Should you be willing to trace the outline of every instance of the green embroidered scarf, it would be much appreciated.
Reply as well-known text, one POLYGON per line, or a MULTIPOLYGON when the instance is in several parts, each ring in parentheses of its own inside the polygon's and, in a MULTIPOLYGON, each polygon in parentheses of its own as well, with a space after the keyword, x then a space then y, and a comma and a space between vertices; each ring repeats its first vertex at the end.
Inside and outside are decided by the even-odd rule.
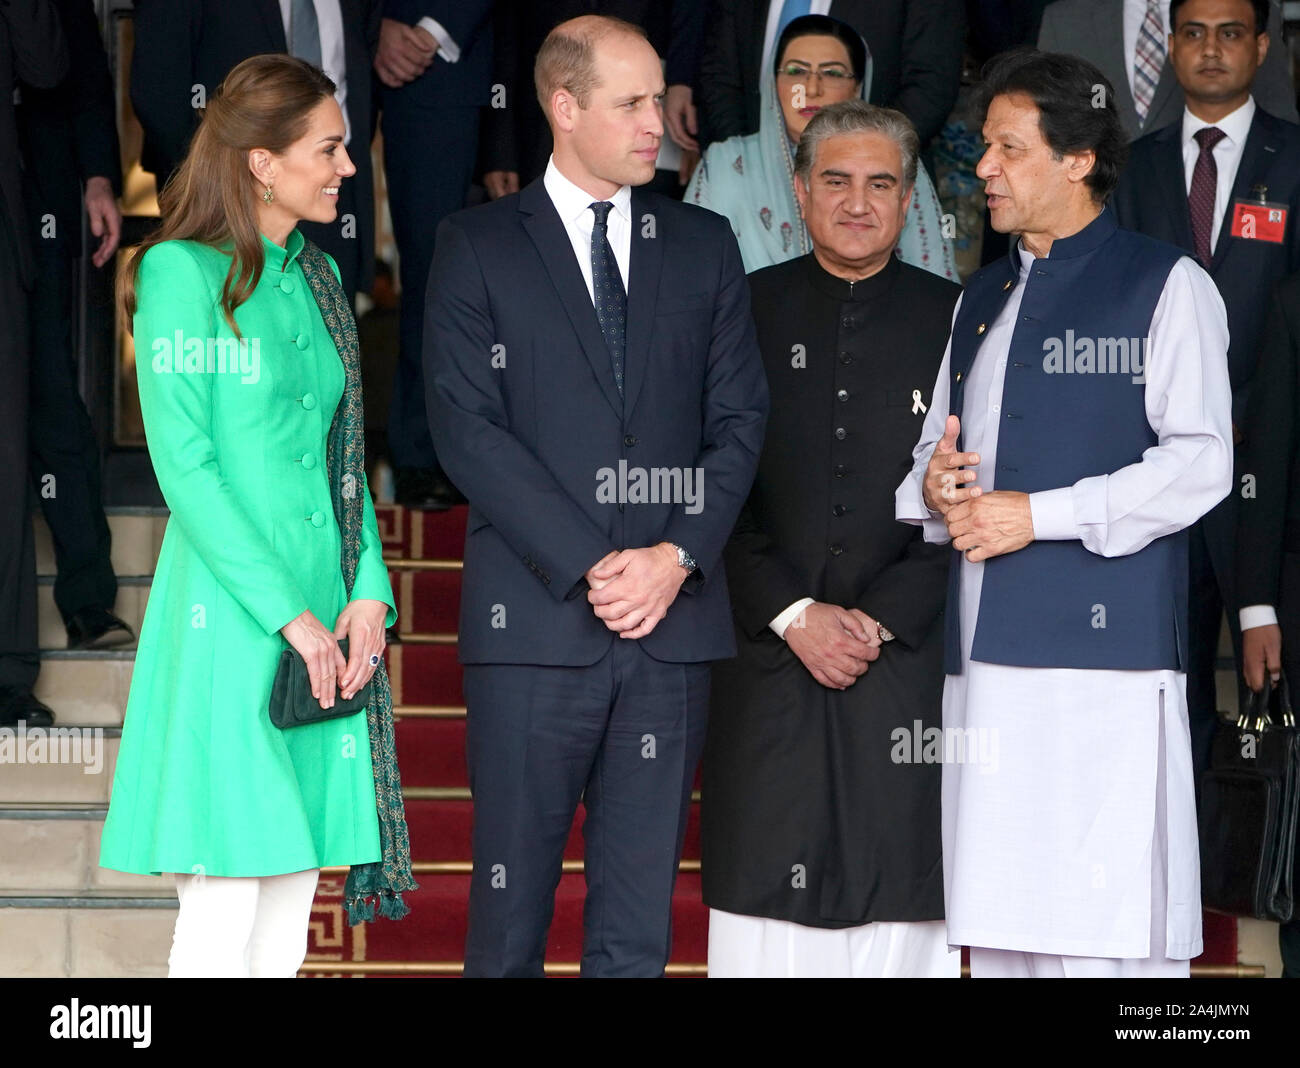
MULTIPOLYGON (((347 382, 328 435, 327 464, 333 507, 342 537, 341 566, 347 592, 351 593, 357 569, 364 512, 364 427, 359 342, 352 308, 323 251, 306 239, 297 259, 344 365, 347 382)), ((401 893, 419 889, 412 875, 409 839, 395 748, 391 693, 385 663, 381 660, 373 675, 372 694, 367 713, 382 854, 381 861, 351 867, 344 891, 349 926, 375 920, 375 898, 382 916, 398 921, 409 912, 401 893)))

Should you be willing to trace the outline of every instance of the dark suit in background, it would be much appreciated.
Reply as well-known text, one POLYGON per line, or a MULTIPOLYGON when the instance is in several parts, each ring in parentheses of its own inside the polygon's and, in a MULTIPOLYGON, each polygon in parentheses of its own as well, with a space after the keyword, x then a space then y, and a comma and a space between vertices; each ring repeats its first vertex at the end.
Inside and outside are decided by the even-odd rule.
MULTIPOLYGON (((253 55, 288 51, 279 0, 135 0, 135 39, 131 75, 131 102, 144 130, 142 166, 155 174, 160 189, 185 156, 199 117, 192 103, 194 85, 202 85, 209 97, 234 66, 253 55)), ((337 220, 331 224, 301 222, 298 229, 336 259, 348 297, 369 289, 372 281, 375 249, 373 177, 370 155, 373 126, 371 68, 378 36, 379 0, 339 0, 343 26, 347 90, 346 103, 351 134, 347 149, 357 172, 341 184, 337 220), (344 233, 347 215, 355 217, 355 234, 344 233)))
POLYGON ((38 494, 53 540, 58 565, 53 598, 65 622, 85 608, 113 609, 118 584, 110 560, 111 539, 101 497, 99 445, 77 385, 77 358, 73 330, 76 321, 74 273, 76 258, 94 252, 81 246, 82 200, 87 179, 106 177, 115 196, 121 196, 122 187, 113 84, 92 0, 55 0, 71 59, 69 74, 53 89, 24 88, 18 119, 26 172, 30 224, 37 267, 31 302, 32 339, 30 436, 32 478, 40 491, 43 477, 54 476, 54 494, 38 494))
MULTIPOLYGON (((1255 477, 1254 494, 1241 500, 1237 532, 1237 608, 1253 605, 1275 606, 1282 635, 1281 662, 1295 701, 1300 680, 1300 425, 1300 274, 1292 274, 1276 287, 1261 336, 1258 365, 1243 429, 1245 437, 1240 451, 1241 469, 1255 477)), ((1280 928, 1280 945, 1285 977, 1300 978, 1300 913, 1280 928)))
MULTIPOLYGON (((1042 50, 1072 54, 1093 62, 1105 75, 1115 90, 1115 106, 1130 141, 1181 119, 1185 98, 1167 55, 1144 123, 1139 123, 1129 80, 1133 57, 1125 55, 1123 27, 1124 0, 1055 0, 1044 11, 1037 45, 1042 50)), ((1291 78, 1280 9, 1275 0, 1271 1, 1267 31, 1270 37, 1269 51, 1256 76, 1253 93, 1259 105, 1271 113, 1292 122, 1298 121, 1294 89, 1291 78)))
POLYGON ((581 970, 588 976, 661 975, 670 951, 672 893, 707 716, 709 662, 735 653, 722 551, 755 472, 767 409, 767 390, 738 248, 725 218, 639 189, 632 189, 624 396, 616 389, 610 354, 570 239, 541 179, 520 192, 444 220, 429 281, 424 344, 431 424, 440 459, 470 502, 459 632, 468 714, 468 760, 476 815, 465 975, 540 975, 566 839, 580 796, 585 804, 586 935, 581 970), (618 638, 593 612, 584 573, 612 550, 653 546, 663 540, 685 547, 699 564, 655 629, 640 640, 618 638), (704 491, 697 512, 687 503, 601 500, 601 472, 621 466, 699 471, 704 491))
POLYGON ((383 16, 413 26, 426 17, 434 19, 459 47, 459 57, 454 64, 437 54, 423 74, 397 89, 381 85, 384 162, 389 205, 399 256, 401 294, 399 358, 389 406, 388 441, 397 480, 398 503, 406 503, 406 472, 437 473, 438 463, 429 434, 422 361, 423 296, 434 251, 437 228, 445 216, 464 207, 476 160, 480 108, 491 100, 492 53, 491 0, 383 0, 383 16))
POLYGON ((28 445, 29 347, 27 302, 35 268, 28 229, 14 100, 17 82, 44 89, 56 85, 68 70, 68 53, 54 6, 46 0, 0 0, 0 319, 4 325, 0 332, 0 499, 6 502, 0 513, 0 723, 10 710, 9 693, 29 694, 39 672, 34 541, 28 509, 28 445))
POLYGON ((536 97, 533 78, 534 60, 548 32, 562 21, 589 14, 617 17, 641 27, 654 49, 665 59, 665 85, 695 86, 710 0, 535 0, 527 5, 496 5, 497 45, 494 82, 506 86, 506 107, 484 110, 480 156, 482 171, 510 171, 518 174, 521 188, 543 173, 552 148, 551 132, 536 97))
MULTIPOLYGON (((1278 280, 1300 268, 1300 237, 1296 215, 1300 208, 1300 126, 1278 119, 1258 105, 1244 145, 1229 203, 1221 206, 1222 225, 1208 269, 1226 305, 1230 337, 1228 356, 1234 425, 1242 425, 1256 367, 1260 335, 1270 293, 1278 280), (1234 201, 1253 198, 1252 189, 1266 185, 1268 201, 1290 205, 1282 244, 1231 236, 1234 201)), ((1199 775, 1208 765, 1217 709, 1214 668, 1224 607, 1239 664, 1240 652, 1234 550, 1242 470, 1238 456, 1235 490, 1190 529, 1191 605, 1188 693, 1194 764, 1199 775)), ((1113 201, 1119 225, 1179 246, 1195 258, 1182 145, 1182 118, 1134 143, 1113 201)))
MULTIPOLYGON (((827 14, 854 27, 865 38, 874 64, 869 102, 897 109, 914 122, 923 147, 944 125, 958 96, 965 39, 965 12, 962 0, 834 0, 827 14)), ((770 71, 760 71, 770 4, 763 0, 713 0, 700 68, 698 102, 705 127, 702 143, 755 132, 759 129, 761 78, 770 76, 770 71)))

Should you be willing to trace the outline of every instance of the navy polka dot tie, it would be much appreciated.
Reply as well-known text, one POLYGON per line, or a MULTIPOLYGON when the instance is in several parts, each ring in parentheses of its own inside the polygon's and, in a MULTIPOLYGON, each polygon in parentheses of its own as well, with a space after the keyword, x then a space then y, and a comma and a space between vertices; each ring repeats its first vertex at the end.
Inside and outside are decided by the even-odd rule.
POLYGON ((624 390, 624 360, 626 337, 627 298, 619 268, 607 236, 607 217, 613 206, 611 202, 603 201, 590 204, 595 216, 591 242, 592 275, 595 310, 610 353, 615 382, 621 398, 624 390))

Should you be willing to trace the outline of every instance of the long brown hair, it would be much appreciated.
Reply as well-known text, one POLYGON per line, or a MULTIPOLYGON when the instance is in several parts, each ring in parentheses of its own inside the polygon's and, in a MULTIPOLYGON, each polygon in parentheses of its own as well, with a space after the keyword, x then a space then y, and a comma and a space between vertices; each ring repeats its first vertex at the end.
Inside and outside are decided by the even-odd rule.
POLYGON ((187 239, 216 247, 232 243, 234 251, 220 300, 225 319, 239 337, 233 311, 252 294, 265 264, 254 197, 261 191, 248 166, 248 151, 260 147, 278 155, 306 133, 309 113, 336 89, 333 81, 311 64, 286 54, 265 54, 249 58, 232 69, 210 99, 186 157, 158 197, 163 224, 137 247, 117 277, 118 308, 129 331, 136 309, 136 289, 141 261, 148 249, 165 240, 187 239))

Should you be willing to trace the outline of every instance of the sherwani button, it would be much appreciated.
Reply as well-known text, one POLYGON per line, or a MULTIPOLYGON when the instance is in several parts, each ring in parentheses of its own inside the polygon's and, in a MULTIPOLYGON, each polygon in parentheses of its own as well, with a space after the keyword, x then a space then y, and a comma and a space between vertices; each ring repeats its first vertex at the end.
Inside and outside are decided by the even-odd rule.
POLYGON ((836 543, 829 546, 829 551, 832 556, 838 556, 842 554, 843 548, 840 544, 836 543))
POLYGON ((843 389, 838 390, 836 395, 838 400, 842 402, 847 401, 849 397, 848 390, 843 389))
POLYGON ((312 454, 308 453, 303 455, 301 459, 302 466, 306 470, 313 470, 316 465, 316 457, 312 454))
POLYGON ((312 513, 310 517, 310 521, 313 526, 317 528, 322 528, 325 524, 325 515, 323 511, 317 510, 312 513))
POLYGON ((847 435, 846 429, 842 427, 837 427, 834 432, 834 435, 837 440, 844 440, 847 435))
POLYGON ((294 341, 295 346, 301 351, 306 350, 310 345, 310 338, 308 334, 304 332, 297 335, 294 341))
POLYGON ((847 508, 842 504, 837 504, 833 506, 832 511, 833 515, 837 517, 841 517, 846 514, 847 508))
POLYGON ((313 410, 316 406, 317 401, 313 393, 307 392, 301 399, 302 407, 307 410, 313 410))
POLYGON ((278 288, 285 294, 292 294, 295 289, 295 284, 292 278, 288 276, 283 276, 278 283, 278 288))

